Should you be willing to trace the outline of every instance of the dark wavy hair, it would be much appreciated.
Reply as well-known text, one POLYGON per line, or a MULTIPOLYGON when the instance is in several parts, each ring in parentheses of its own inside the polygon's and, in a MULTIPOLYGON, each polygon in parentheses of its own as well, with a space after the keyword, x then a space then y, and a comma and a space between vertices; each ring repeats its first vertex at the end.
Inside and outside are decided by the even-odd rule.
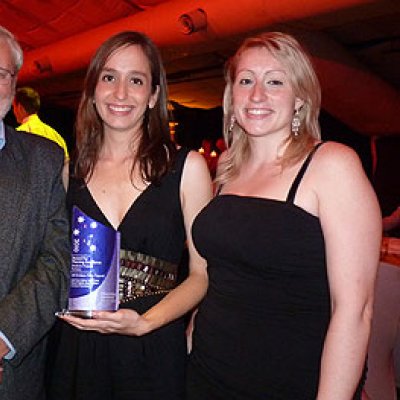
POLYGON ((149 37, 142 33, 133 31, 124 31, 113 36, 106 40, 98 49, 91 60, 86 75, 81 99, 79 105, 75 127, 76 141, 76 152, 74 158, 74 172, 76 178, 88 180, 93 173, 104 139, 103 122, 96 109, 94 102, 94 96, 99 77, 109 57, 118 49, 130 46, 140 46, 149 61, 151 73, 151 89, 154 94, 159 86, 159 92, 155 107, 146 109, 143 121, 142 132, 134 157, 131 173, 132 177, 134 168, 138 163, 142 179, 148 182, 158 182, 163 175, 170 170, 176 155, 176 148, 170 137, 167 104, 167 86, 165 72, 159 51, 149 37))

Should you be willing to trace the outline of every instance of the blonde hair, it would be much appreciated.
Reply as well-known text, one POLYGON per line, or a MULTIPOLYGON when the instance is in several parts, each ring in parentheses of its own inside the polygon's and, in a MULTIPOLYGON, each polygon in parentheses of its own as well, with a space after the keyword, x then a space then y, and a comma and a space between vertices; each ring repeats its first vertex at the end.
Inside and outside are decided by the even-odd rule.
POLYGON ((267 32, 245 39, 232 58, 226 63, 225 76, 226 83, 223 102, 224 118, 224 138, 228 149, 226 156, 219 167, 216 178, 217 184, 222 184, 238 174, 240 166, 248 159, 250 152, 248 137, 242 128, 236 123, 232 124, 233 111, 232 96, 232 89, 234 82, 238 63, 243 52, 250 48, 265 48, 276 59, 284 65, 288 72, 288 77, 295 96, 305 102, 299 110, 299 117, 301 122, 300 129, 297 136, 292 135, 281 144, 287 144, 285 151, 279 161, 283 167, 293 165, 307 154, 313 146, 316 140, 320 139, 320 129, 318 121, 321 99, 321 91, 319 82, 309 57, 294 37, 280 32, 267 32))

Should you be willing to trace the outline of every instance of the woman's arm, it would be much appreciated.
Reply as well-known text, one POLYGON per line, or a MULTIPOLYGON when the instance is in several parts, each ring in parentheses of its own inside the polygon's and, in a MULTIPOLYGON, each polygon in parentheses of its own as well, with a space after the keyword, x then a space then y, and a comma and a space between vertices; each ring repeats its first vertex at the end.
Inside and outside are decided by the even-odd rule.
POLYGON ((326 245, 327 266, 331 300, 332 314, 324 346, 321 362, 321 372, 317 400, 352 400, 355 391, 363 370, 369 337, 373 303, 374 284, 378 265, 382 226, 379 206, 374 192, 364 172, 357 156, 351 149, 336 143, 326 143, 315 155, 316 167, 316 194, 318 199, 319 213, 326 245))
POLYGON ((198 254, 193 244, 191 229, 193 221, 202 208, 209 202, 212 196, 212 187, 210 175, 204 158, 196 152, 190 152, 186 161, 183 173, 181 185, 181 201, 183 213, 189 253, 189 273, 188 278, 164 298, 161 302, 144 314, 144 318, 149 321, 150 331, 173 320, 181 316, 192 309, 198 304, 205 294, 208 283, 205 260, 198 254))

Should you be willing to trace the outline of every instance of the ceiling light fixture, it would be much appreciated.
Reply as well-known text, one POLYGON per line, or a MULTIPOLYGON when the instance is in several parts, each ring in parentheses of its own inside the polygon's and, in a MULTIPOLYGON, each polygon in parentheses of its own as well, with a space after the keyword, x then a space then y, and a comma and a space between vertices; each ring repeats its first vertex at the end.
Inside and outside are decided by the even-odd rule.
POLYGON ((189 35, 193 33, 201 30, 205 30, 207 27, 207 15, 204 10, 200 8, 181 15, 178 20, 180 25, 180 29, 183 34, 189 35))

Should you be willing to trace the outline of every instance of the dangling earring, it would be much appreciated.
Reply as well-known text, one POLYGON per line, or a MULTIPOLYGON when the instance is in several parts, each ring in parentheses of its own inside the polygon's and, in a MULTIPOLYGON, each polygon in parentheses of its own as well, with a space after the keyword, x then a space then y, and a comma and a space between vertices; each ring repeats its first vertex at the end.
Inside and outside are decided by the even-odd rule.
POLYGON ((228 128, 228 132, 230 133, 232 132, 236 122, 236 119, 234 115, 232 114, 230 119, 230 123, 228 128))
POLYGON ((299 135, 299 131, 301 123, 298 109, 296 109, 295 113, 292 120, 291 127, 292 132, 295 137, 296 137, 299 135))

